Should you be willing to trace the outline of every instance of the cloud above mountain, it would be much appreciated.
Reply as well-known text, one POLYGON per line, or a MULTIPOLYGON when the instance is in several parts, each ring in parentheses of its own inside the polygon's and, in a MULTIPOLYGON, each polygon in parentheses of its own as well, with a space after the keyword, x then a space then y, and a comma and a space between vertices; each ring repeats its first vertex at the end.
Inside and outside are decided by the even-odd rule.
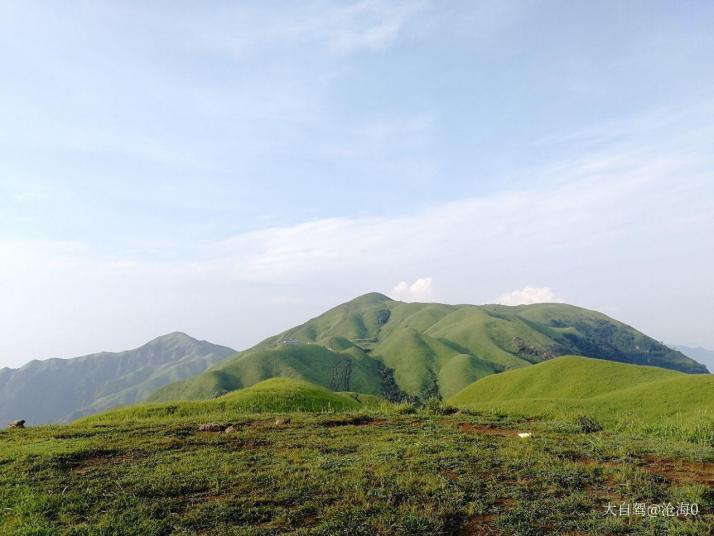
POLYGON ((136 346, 160 333, 181 330, 240 349, 365 291, 391 292, 408 300, 484 303, 517 288, 510 301, 553 299, 522 287, 551 285, 559 298, 609 313, 661 339, 711 347, 712 263, 714 146, 710 24, 705 16, 675 17, 630 2, 618 18, 649 23, 611 25, 612 13, 597 2, 571 10, 520 2, 435 3, 431 1, 375 0, 190 4, 169 11, 158 3, 116 2, 44 3, 41 8, 18 0, 0 6, 0 58, 4 72, 0 104, 0 323, 8 335, 0 339, 0 365, 136 346), (563 46, 575 32, 579 35, 577 51, 563 46))
POLYGON ((406 281, 402 281, 395 285, 390 294, 395 299, 408 302, 422 302, 431 301, 433 297, 433 279, 428 277, 426 278, 419 278, 411 284, 407 283, 406 281))
POLYGON ((551 288, 547 287, 539 287, 528 286, 501 295, 498 300, 499 304, 511 306, 522 305, 526 305, 540 303, 564 303, 564 301, 555 294, 551 288))
POLYGON ((1 323, 19 338, 4 338, 0 353, 23 360, 21 340, 34 340, 32 357, 57 355, 55 348, 69 348, 65 354, 76 355, 102 348, 121 348, 163 332, 179 329, 209 339, 224 341, 239 349, 297 321, 367 291, 382 291, 406 300, 434 300, 434 280, 439 282, 439 300, 454 303, 486 303, 494 300, 494 289, 516 288, 498 301, 511 304, 562 300, 607 312, 663 339, 691 340, 696 344, 714 344, 706 338, 708 308, 714 296, 711 292, 684 293, 670 283, 673 277, 695 289, 709 289, 711 251, 700 248, 714 233, 714 222, 711 218, 712 181, 708 158, 696 150, 704 141, 687 131, 685 152, 676 143, 669 147, 611 148, 540 170, 539 188, 523 187, 429 207, 421 211, 378 217, 338 217, 248 231, 224 240, 194 244, 181 241, 140 244, 131 250, 109 254, 78 242, 0 240, 1 323), (557 281, 558 294, 547 287, 520 287, 522 280, 557 281), (82 326, 92 326, 79 345, 70 335, 82 326), (680 303, 686 295, 687 318, 667 304, 680 303), (404 272, 430 274, 412 281, 402 280, 404 272), (37 338, 33 326, 43 326, 43 337, 37 338), (241 330, 235 331, 235 319, 240 319, 241 330), (655 301, 651 289, 660 289, 655 301))

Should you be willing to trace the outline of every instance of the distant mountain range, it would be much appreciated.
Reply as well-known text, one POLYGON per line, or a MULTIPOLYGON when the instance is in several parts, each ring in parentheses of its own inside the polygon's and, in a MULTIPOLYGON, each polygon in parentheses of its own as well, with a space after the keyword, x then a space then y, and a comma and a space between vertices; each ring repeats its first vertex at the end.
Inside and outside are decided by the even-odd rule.
POLYGON ((355 299, 239 353, 230 348, 194 339, 184 333, 173 333, 158 338, 136 349, 117 353, 106 352, 70 359, 53 359, 31 362, 18 369, 0 369, 0 423, 23 418, 30 424, 66 421, 119 406, 145 401, 208 399, 276 377, 301 379, 335 391, 349 391, 382 396, 391 400, 411 400, 435 397, 448 398, 481 378, 511 369, 516 369, 571 354, 630 364, 645 365, 689 373, 707 373, 707 369, 698 362, 601 313, 563 304, 541 304, 512 307, 496 305, 449 305, 433 303, 403 303, 374 292, 355 299))
POLYGON ((18 369, 0 368, 0 424, 15 419, 25 419, 30 424, 65 421, 120 405, 130 404, 143 399, 161 386, 196 375, 235 353, 233 349, 194 339, 183 333, 173 333, 158 338, 136 349, 117 353, 104 352, 71 359, 50 359, 42 361, 34 360, 18 369))
POLYGON ((512 307, 497 305, 448 305, 433 303, 403 303, 373 292, 343 304, 303 324, 270 338, 192 378, 165 386, 148 398, 152 401, 207 399, 278 376, 299 378, 338 391, 354 391, 385 396, 390 399, 410 399, 436 396, 447 398, 480 378, 506 370, 524 367, 560 356, 572 354, 631 364, 646 365, 690 373, 707 373, 706 367, 628 326, 600 313, 564 304, 541 304, 512 307))
POLYGON ((692 347, 681 345, 669 345, 670 347, 679 351, 685 355, 706 365, 710 371, 714 372, 714 350, 707 349, 700 347, 692 347))

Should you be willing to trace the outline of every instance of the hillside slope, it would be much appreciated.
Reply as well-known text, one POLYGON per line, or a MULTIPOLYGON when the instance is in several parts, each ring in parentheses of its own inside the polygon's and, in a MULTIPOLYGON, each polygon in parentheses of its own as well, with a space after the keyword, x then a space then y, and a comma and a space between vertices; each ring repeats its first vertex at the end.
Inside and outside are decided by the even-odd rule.
POLYGON ((568 355, 526 368, 502 373, 479 380, 450 398, 447 403, 463 408, 498 410, 534 415, 556 415, 569 412, 585 413, 607 421, 634 418, 647 422, 676 417, 683 420, 704 418, 714 422, 714 375, 693 375, 651 367, 642 367, 568 355))
POLYGON ((143 399, 161 386, 196 375, 236 352, 232 349, 192 338, 182 333, 174 333, 158 338, 136 349, 117 353, 104 352, 71 359, 52 359, 41 361, 35 360, 18 369, 0 369, 0 422, 22 418, 33 424, 64 421, 143 399))
POLYGON ((653 366, 693 373, 705 373, 705 367, 630 327, 600 313, 564 304, 542 304, 512 307, 496 305, 453 305, 398 302, 378 293, 370 293, 336 307, 311 320, 268 339, 196 377, 161 389, 149 398, 154 401, 181 400, 209 398, 276 376, 301 378, 334 390, 351 390, 383 395, 390 399, 449 397, 475 381, 497 372, 523 367, 562 355, 574 354, 627 363, 653 366))
POLYGON ((699 347, 695 347, 680 345, 670 345, 670 347, 681 352, 685 355, 700 362, 709 368, 709 370, 714 372, 714 350, 699 347))
POLYGON ((354 391, 370 394, 381 394, 383 391, 380 379, 380 362, 369 357, 337 352, 316 344, 285 345, 269 350, 256 350, 240 354, 191 379, 166 386, 150 398, 149 401, 202 399, 218 397, 228 392, 248 387, 269 378, 280 377, 298 378, 337 391, 354 391))
POLYGON ((316 412, 354 410, 369 406, 374 402, 373 397, 347 393, 338 393, 302 380, 276 377, 258 383, 250 387, 229 393, 217 399, 171 403, 139 404, 86 417, 77 421, 76 424, 106 424, 130 421, 153 420, 167 420, 176 421, 185 418, 198 417, 225 421, 231 414, 274 412, 316 412))

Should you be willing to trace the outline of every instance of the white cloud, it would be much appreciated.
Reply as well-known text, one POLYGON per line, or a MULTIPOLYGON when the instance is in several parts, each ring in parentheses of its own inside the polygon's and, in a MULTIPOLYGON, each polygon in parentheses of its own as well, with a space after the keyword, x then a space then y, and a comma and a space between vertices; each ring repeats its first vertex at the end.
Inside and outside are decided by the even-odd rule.
MULTIPOLYGON (((175 251, 161 262, 152 258, 153 247, 147 246, 145 255, 113 258, 76 243, 0 242, 0 324, 17 336, 5 338, 0 345, 0 364, 17 364, 33 357, 70 356, 106 348, 120 349, 161 333, 178 329, 240 349, 362 293, 388 288, 406 272, 422 271, 439 283, 439 300, 451 303, 482 303, 492 300, 493 288, 515 288, 525 279, 558 282, 559 288, 568 288, 568 300, 600 310, 604 301, 617 307, 618 318, 658 338, 711 345, 706 323, 714 296, 708 267, 714 262, 711 248, 704 248, 713 235, 711 170, 694 154, 595 155, 553 170, 551 181, 537 190, 523 189, 440 205, 412 215, 374 218, 334 218, 249 232, 224 241, 199 245, 177 242, 175 251), (680 303, 686 304, 689 315, 674 314, 680 303), (671 281, 687 281, 687 288, 675 286, 671 281)), ((424 279, 398 285, 392 294, 405 300, 430 300, 432 283, 424 279)), ((522 289, 507 300, 558 301, 541 289, 522 289)))
MULTIPOLYGON (((672 128, 656 145, 603 150, 539 172, 538 188, 512 190, 435 206, 419 213, 379 218, 350 217, 326 219, 248 232, 220 242, 196 244, 180 242, 162 248, 164 262, 157 261, 153 245, 131 247, 132 255, 103 256, 82 244, 0 240, 0 325, 15 336, 0 340, 0 366, 24 358, 79 354, 70 339, 88 352, 106 347, 102 341, 116 341, 115 350, 165 331, 178 329, 240 349, 366 291, 388 289, 406 273, 430 274, 418 281, 400 283, 393 291, 394 296, 412 301, 433 299, 433 281, 439 281, 439 300, 452 303, 481 303, 493 300, 493 289, 518 289, 524 280, 554 282, 570 301, 587 307, 616 310, 618 318, 658 338, 711 346, 710 305, 714 300, 710 269, 714 255, 709 245, 714 234, 712 164, 711 135, 693 140, 691 128, 678 138, 672 128), (29 340, 35 350, 26 351, 29 340)), ((560 300, 549 288, 525 287, 500 298, 504 304, 560 300)))
POLYGON ((541 303, 563 303, 563 300, 556 295, 550 287, 540 287, 526 286, 526 287, 506 293, 500 296, 498 300, 499 304, 511 306, 541 303))
POLYGON ((432 278, 420 278, 410 284, 404 281, 402 281, 395 285, 390 294, 394 298, 400 300, 409 302, 422 301, 430 301, 433 295, 433 283, 432 278))

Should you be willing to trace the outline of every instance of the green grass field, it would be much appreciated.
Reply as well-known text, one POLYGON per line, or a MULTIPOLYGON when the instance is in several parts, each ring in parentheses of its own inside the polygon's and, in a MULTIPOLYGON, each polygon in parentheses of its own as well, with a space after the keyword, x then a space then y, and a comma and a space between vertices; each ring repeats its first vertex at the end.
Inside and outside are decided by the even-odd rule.
POLYGON ((572 356, 483 378, 451 398, 460 409, 432 399, 422 403, 390 403, 374 395, 334 392, 296 378, 273 378, 210 400, 155 403, 121 408, 64 425, 0 430, 0 534, 19 535, 230 535, 548 535, 713 535, 714 528, 714 426, 692 434, 694 419, 684 420, 680 414, 711 403, 711 378, 572 356), (638 515, 607 516, 607 504, 666 508, 697 504, 697 516, 638 515), (639 423, 627 427, 620 425, 627 409, 638 409, 639 423), (602 431, 587 430, 579 418, 584 415, 602 422, 602 431), (209 422, 229 431, 200 431, 209 422))
POLYGON ((595 418, 610 430, 630 430, 663 437, 675 437, 694 440, 714 447, 714 375, 690 375, 658 368, 637 366, 581 357, 569 356, 555 359, 529 367, 487 377, 474 383, 449 399, 449 403, 459 407, 514 415, 535 416, 559 419, 571 419, 580 414, 595 418))
POLYGON ((0 534, 19 535, 91 534, 108 535, 228 534, 251 535, 293 534, 308 535, 568 535, 708 535, 714 525, 714 454, 711 448, 694 443, 603 432, 584 435, 573 423, 498 417, 491 414, 453 413, 444 407, 430 406, 416 410, 405 405, 326 413, 291 412, 289 425, 276 425, 275 418, 286 413, 249 413, 237 406, 225 409, 218 423, 235 426, 232 433, 199 432, 199 426, 218 415, 197 413, 138 415, 120 411, 69 425, 0 431, 0 534), (605 515, 607 503, 698 504, 700 514, 695 517, 617 517, 605 515), (528 430, 534 436, 521 440, 515 433, 528 430))

